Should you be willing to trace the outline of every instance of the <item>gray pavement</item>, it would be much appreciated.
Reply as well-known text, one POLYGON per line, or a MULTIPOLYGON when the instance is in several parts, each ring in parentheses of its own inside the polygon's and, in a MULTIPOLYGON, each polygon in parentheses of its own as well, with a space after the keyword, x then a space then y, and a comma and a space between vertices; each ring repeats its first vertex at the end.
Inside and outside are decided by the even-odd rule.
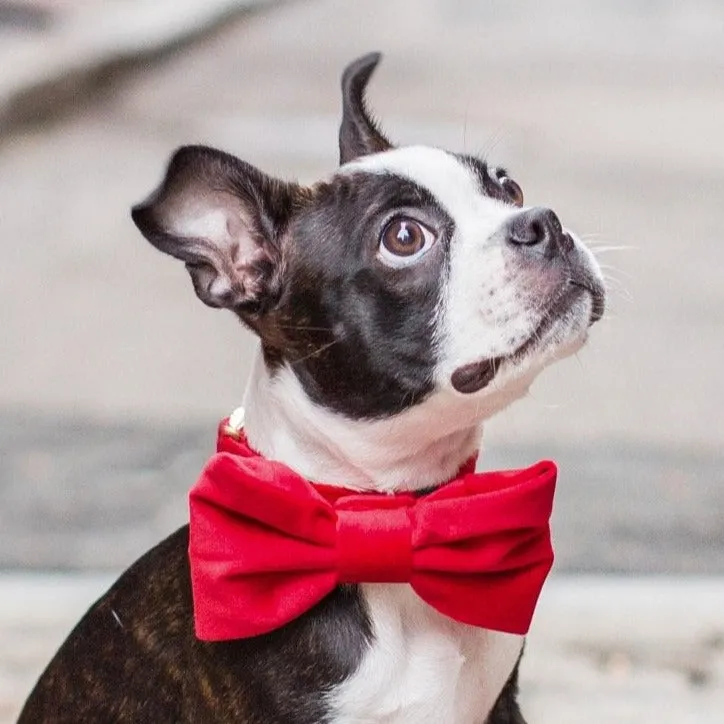
MULTIPOLYGON (((629 2, 554 0, 509 4, 459 0, 309 0, 278 5, 202 34, 189 22, 183 38, 196 37, 194 45, 125 51, 124 73, 101 52, 74 66, 53 63, 72 57, 50 52, 36 66, 53 70, 47 85, 17 82, 19 53, 46 30, 0 26, 0 88, 16 88, 0 97, 0 153, 0 311, 0 687, 0 721, 6 720, 75 617, 117 571, 184 520, 186 490, 213 443, 216 420, 239 404, 254 342, 229 316, 206 309, 195 299, 182 267, 150 249, 130 224, 128 208, 154 186, 172 149, 199 140, 223 147, 273 173, 312 181, 335 168, 339 70, 356 54, 380 48, 387 56, 371 89, 371 102, 393 139, 485 152, 510 168, 531 202, 553 205, 569 225, 590 237, 611 277, 612 302, 608 319, 594 328, 588 349, 546 373, 527 399, 491 423, 486 433, 484 466, 520 465, 545 455, 562 463, 555 523, 558 570, 569 574, 547 592, 526 659, 524 692, 532 722, 721 722, 724 516, 723 381, 724 245, 717 242, 724 224, 724 146, 720 130, 724 109, 724 7, 717 0, 629 2), (614 573, 705 574, 716 578, 606 578, 614 573), (43 571, 77 571, 55 579, 43 571), (43 108, 28 125, 28 108, 43 108)), ((138 38, 133 12, 116 16, 114 37, 138 38)), ((155 28, 169 29, 168 6, 156 2, 155 28)))
POLYGON ((724 583, 719 579, 558 577, 552 578, 541 599, 521 670, 521 697, 531 724, 668 724, 721 724, 724 707, 724 643, 722 613, 724 606, 724 583))

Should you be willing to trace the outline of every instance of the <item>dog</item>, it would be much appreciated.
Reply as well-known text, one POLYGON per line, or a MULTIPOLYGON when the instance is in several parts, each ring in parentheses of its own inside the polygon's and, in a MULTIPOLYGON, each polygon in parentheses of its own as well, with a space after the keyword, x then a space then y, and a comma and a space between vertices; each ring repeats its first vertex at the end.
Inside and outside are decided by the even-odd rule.
MULTIPOLYGON (((424 146, 394 147, 368 113, 364 92, 381 55, 372 53, 348 65, 342 77, 343 113, 339 135, 340 167, 328 179, 307 187, 273 178, 231 155, 205 146, 184 146, 173 155, 159 189, 131 212, 136 225, 152 246, 184 262, 197 296, 208 306, 230 310, 261 339, 245 397, 243 431, 250 447, 267 460, 279 461, 306 479, 361 492, 422 494, 451 479, 478 449, 483 422, 525 394, 536 375, 547 365, 578 350, 605 309, 605 286, 593 255, 550 209, 525 205, 521 188, 506 171, 477 157, 424 146)), ((349 723, 521 724, 517 677, 525 636, 462 624, 435 610, 403 583, 340 584, 303 615, 266 634, 222 641, 202 641, 195 635, 188 525, 184 526, 132 565, 82 619, 45 670, 21 713, 19 724, 101 722, 292 724, 349 723)))

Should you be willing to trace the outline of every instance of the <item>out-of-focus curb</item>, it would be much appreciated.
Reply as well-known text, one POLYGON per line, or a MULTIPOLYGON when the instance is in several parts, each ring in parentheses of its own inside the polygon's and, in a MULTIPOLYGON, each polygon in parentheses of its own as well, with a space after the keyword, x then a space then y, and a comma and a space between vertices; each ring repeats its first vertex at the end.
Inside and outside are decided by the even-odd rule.
POLYGON ((202 36, 241 14, 280 1, 275 0, 122 0, 104 0, 100 2, 71 3, 56 10, 53 22, 38 32, 4 33, 0 45, 0 136, 27 122, 36 122, 52 115, 72 103, 83 89, 102 83, 113 71, 156 58, 202 36))
MULTIPOLYGON (((646 721, 661 724, 717 724, 724 709, 724 578, 579 576, 554 576, 545 587, 528 640, 522 665, 521 696, 526 717, 539 724, 639 724, 646 721)), ((0 724, 13 721, 21 704, 45 664, 89 604, 109 586, 113 577, 105 574, 27 574, 0 572, 0 724)))
POLYGON ((724 577, 569 575, 554 575, 544 588, 528 640, 521 668, 521 696, 528 719, 539 724, 638 724, 645 721, 660 724, 719 724, 724 710, 724 577))

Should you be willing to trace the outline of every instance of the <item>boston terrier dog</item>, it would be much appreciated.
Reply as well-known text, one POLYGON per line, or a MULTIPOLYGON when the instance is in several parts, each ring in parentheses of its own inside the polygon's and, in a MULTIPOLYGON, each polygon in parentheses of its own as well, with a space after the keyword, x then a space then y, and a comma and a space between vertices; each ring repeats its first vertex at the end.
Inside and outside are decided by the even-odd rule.
MULTIPOLYGON (((526 206, 521 188, 504 169, 472 156, 424 146, 394 147, 370 117, 363 94, 380 54, 370 54, 349 65, 342 76, 343 114, 339 136, 340 169, 311 187, 275 179, 229 154, 203 146, 183 147, 174 154, 160 187, 131 213, 142 234, 158 249, 184 262, 198 297, 208 306, 230 309, 261 341, 244 402, 243 435, 252 453, 309 480, 373 496, 435 496, 477 452, 484 421, 523 395, 543 367, 578 350, 605 308, 602 275, 591 253, 549 208, 526 206)), ((189 556, 189 526, 184 526, 133 564, 83 618, 41 676, 20 717, 21 724, 93 722, 287 724, 507 724, 524 722, 517 703, 517 673, 525 636, 460 622, 431 606, 405 582, 370 582, 338 584, 305 612, 263 634, 218 641, 201 640, 194 627, 194 578, 189 556)), ((231 616, 242 622, 247 614, 241 605, 231 616)))

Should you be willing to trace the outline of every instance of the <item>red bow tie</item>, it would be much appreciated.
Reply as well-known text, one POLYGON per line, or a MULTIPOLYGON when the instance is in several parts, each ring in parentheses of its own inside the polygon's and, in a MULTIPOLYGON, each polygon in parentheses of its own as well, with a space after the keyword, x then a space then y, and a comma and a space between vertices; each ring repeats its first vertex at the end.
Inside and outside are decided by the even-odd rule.
POLYGON ((217 453, 210 459, 190 494, 190 559, 196 633, 201 640, 226 640, 254 636, 277 629, 309 610, 340 584, 363 582, 407 582, 423 600, 446 616, 471 625, 518 634, 527 633, 539 594, 553 561, 549 524, 556 478, 556 464, 544 461, 524 470, 474 474, 474 461, 462 470, 460 476, 426 495, 363 493, 311 483, 281 463, 265 459, 250 449, 242 433, 232 437, 222 422, 217 453))

